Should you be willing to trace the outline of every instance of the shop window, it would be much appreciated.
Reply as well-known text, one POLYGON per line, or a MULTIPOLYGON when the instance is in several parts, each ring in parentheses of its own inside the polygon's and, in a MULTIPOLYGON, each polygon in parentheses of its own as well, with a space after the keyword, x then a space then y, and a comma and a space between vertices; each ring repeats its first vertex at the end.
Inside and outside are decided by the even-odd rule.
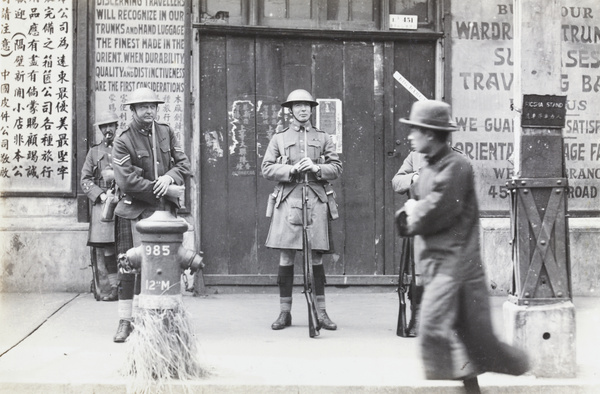
POLYGON ((435 0, 389 0, 390 14, 415 15, 418 17, 418 23, 419 27, 433 27, 435 11, 435 0))
POLYGON ((200 0, 200 23, 207 23, 239 25, 248 25, 248 0, 200 0))
POLYGON ((417 15, 420 27, 433 28, 435 5, 436 0, 257 0, 253 1, 243 0, 199 0, 200 10, 200 22, 207 24, 253 25, 281 28, 353 30, 387 30, 388 22, 381 19, 390 14, 417 15))
POLYGON ((371 30, 378 29, 378 11, 381 0, 258 0, 261 11, 259 21, 260 25, 276 27, 310 28, 325 29, 346 29, 371 30))

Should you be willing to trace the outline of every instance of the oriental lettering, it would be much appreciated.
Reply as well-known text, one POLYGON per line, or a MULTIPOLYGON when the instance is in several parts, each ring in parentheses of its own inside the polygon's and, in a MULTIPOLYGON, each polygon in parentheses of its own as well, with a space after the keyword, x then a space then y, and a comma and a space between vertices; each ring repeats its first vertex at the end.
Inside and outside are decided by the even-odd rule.
POLYGON ((0 7, 0 22, 2 66, 0 70, 0 195, 27 195, 36 193, 61 194, 71 192, 73 167, 72 82, 73 69, 72 38, 72 10, 69 2, 47 0, 43 5, 38 0, 23 0, 0 7))

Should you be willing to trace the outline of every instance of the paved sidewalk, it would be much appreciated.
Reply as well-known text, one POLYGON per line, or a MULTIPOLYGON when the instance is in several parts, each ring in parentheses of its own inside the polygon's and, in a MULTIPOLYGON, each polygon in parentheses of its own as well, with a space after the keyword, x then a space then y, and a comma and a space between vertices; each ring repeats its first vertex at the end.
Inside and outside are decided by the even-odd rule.
MULTIPOLYGON (((294 291, 293 326, 280 331, 272 331, 269 326, 278 314, 278 294, 220 294, 196 298, 186 295, 184 301, 197 335, 202 362, 208 373, 208 377, 195 381, 175 382, 169 386, 170 392, 224 393, 463 393, 460 382, 424 380, 418 355, 416 338, 398 338, 395 333, 399 299, 394 292, 360 294, 347 289, 328 292, 328 312, 339 327, 337 331, 322 330, 319 338, 308 338, 306 307, 303 295, 294 291)), ((0 301, 0 393, 59 393, 63 394, 100 393, 125 393, 128 382, 119 372, 124 363, 128 344, 116 344, 111 341, 118 322, 116 303, 94 301, 92 294, 55 293, 51 294, 23 294, 1 293, 0 301)), ((514 377, 490 373, 479 376, 482 393, 600 393, 600 329, 600 298, 579 298, 574 300, 577 319, 577 347, 578 377, 573 379, 538 379, 532 376, 514 377)), ((501 333, 503 297, 494 297, 493 304, 495 325, 501 333)))

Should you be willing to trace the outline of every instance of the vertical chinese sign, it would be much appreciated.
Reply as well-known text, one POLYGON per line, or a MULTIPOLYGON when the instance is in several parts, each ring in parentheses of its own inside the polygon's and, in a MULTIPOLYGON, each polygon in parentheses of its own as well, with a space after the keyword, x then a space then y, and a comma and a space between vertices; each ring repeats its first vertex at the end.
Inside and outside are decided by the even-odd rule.
POLYGON ((258 107, 256 111, 256 130, 257 160, 259 169, 263 159, 269 143, 275 133, 279 130, 283 129, 283 113, 282 108, 278 100, 271 98, 258 100, 258 107))
POLYGON ((66 0, 22 0, 12 2, 4 1, 0 7, 0 55, 2 59, 0 69, 0 195, 65 195, 73 193, 74 159, 72 88, 73 65, 72 42, 73 11, 71 2, 66 0))
POLYGON ((94 32, 95 36, 94 69, 95 114, 109 109, 115 111, 121 119, 119 129, 126 128, 131 118, 130 109, 123 105, 132 91, 144 87, 152 89, 165 104, 159 105, 158 120, 171 126, 180 140, 183 136, 184 122, 184 96, 185 90, 184 71, 185 0, 160 1, 150 0, 135 0, 119 2, 96 0, 94 12, 95 17, 94 32))
POLYGON ((230 154, 230 160, 233 166, 232 171, 232 176, 256 176, 257 162, 255 143, 255 115, 254 106, 252 102, 248 100, 236 100, 233 104, 229 117, 230 128, 229 132, 230 138, 230 144, 229 148, 230 154))
POLYGON ((342 101, 339 99, 316 99, 319 104, 316 113, 316 124, 318 128, 328 133, 335 144, 336 148, 336 153, 341 154, 342 152, 343 140, 342 127, 342 101))

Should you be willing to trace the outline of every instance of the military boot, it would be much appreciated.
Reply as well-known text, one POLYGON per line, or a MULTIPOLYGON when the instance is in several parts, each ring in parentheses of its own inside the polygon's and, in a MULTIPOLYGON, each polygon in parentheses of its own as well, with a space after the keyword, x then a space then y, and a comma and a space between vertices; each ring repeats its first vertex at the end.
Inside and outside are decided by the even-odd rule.
POLYGON ((279 316, 275 322, 270 326, 274 330, 280 330, 288 326, 291 326, 292 322, 291 312, 281 312, 279 316))
POLYGON ((109 294, 102 297, 102 301, 117 301, 118 299, 118 289, 115 285, 115 287, 111 287, 111 291, 109 294))
POLYGON ((129 336, 133 330, 133 326, 131 321, 122 319, 123 320, 120 320, 117 332, 114 337, 114 342, 119 343, 125 342, 125 341, 129 336))
POLYGON ((319 323, 321 327, 322 328, 328 330, 335 330, 337 329, 337 325, 330 319, 325 310, 321 310, 318 317, 319 323))
POLYGON ((294 273, 293 274, 294 267, 293 265, 287 266, 281 266, 280 264, 279 269, 277 282, 279 287, 280 297, 280 314, 276 321, 270 326, 274 330, 280 330, 288 326, 291 326, 292 321, 291 314, 293 285, 294 273))

